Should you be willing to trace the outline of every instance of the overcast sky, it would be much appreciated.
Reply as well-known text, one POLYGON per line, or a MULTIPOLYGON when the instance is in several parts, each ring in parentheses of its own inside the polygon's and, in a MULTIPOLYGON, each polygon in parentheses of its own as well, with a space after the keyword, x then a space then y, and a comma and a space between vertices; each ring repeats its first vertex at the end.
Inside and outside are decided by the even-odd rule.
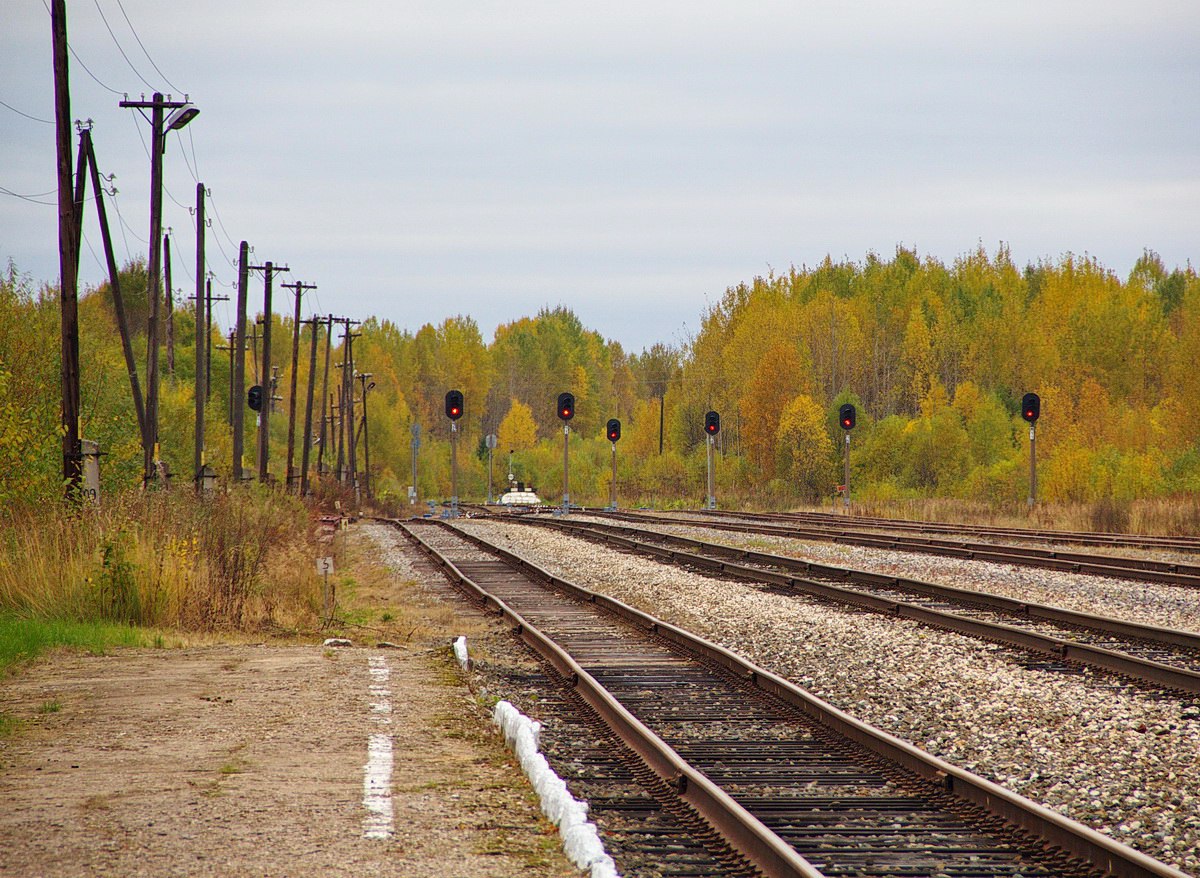
MULTIPOLYGON (((287 263, 293 279, 318 284, 304 311, 385 318, 410 331, 459 313, 473 316, 489 341, 497 325, 561 304, 633 353, 659 341, 677 344, 697 329, 706 306, 740 280, 833 257, 891 256, 898 243, 949 262, 982 243, 990 252, 1006 241, 1019 264, 1086 251, 1123 276, 1146 247, 1158 251, 1170 267, 1197 261, 1200 219, 1200 4, 1192 0, 941 2, 538 2, 347 0, 68 0, 73 117, 90 118, 101 170, 117 174, 118 206, 129 228, 116 238, 119 259, 145 253, 148 230, 149 125, 114 94, 187 93, 202 113, 167 143, 165 225, 174 228, 174 287, 193 287, 195 174, 211 189, 219 220, 209 232, 209 263, 224 294, 235 284, 236 241, 249 240, 256 260, 287 263)), ((44 0, 3 0, 0 12, 0 102, 38 119, 53 120, 50 21, 44 0)), ((0 188, 54 202, 54 128, 0 105, 0 188)), ((0 257, 39 279, 57 279, 56 208, 0 194, 0 257)), ((85 284, 102 280, 100 234, 89 213, 81 265, 85 284)))

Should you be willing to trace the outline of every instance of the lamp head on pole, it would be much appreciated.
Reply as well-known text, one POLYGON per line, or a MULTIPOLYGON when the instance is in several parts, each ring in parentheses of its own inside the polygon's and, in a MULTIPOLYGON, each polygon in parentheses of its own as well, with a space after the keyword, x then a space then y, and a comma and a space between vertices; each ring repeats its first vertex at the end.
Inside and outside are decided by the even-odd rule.
POLYGON ((164 131, 177 130, 183 128, 193 119, 199 114, 199 109, 193 104, 189 102, 177 107, 167 118, 164 125, 164 131))

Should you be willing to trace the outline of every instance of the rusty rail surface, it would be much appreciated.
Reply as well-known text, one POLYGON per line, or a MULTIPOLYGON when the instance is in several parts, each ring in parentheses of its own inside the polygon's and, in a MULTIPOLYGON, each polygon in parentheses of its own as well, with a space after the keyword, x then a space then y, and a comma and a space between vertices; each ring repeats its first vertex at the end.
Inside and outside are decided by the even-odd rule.
MULTIPOLYGON (((1186 878, 1185 874, 991 782, 941 760, 900 739, 866 725, 793 684, 712 643, 615 600, 567 582, 523 558, 442 522, 400 525, 443 569, 448 577, 508 618, 519 634, 567 679, 597 712, 610 719, 616 731, 662 779, 670 783, 738 849, 768 875, 820 876, 815 867, 703 774, 694 769, 610 695, 591 674, 514 609, 474 581, 463 569, 419 537, 415 531, 433 528, 449 531, 502 561, 510 573, 499 573, 483 564, 480 575, 492 575, 499 586, 507 583, 512 571, 518 571, 532 583, 541 583, 578 602, 578 606, 599 608, 709 666, 723 668, 742 684, 764 693, 816 724, 822 735, 835 735, 844 742, 841 747, 864 751, 904 771, 933 795, 949 795, 963 807, 979 809, 1010 828, 1004 831, 1032 835, 1057 856, 1067 874, 1079 874, 1079 860, 1089 864, 1091 869, 1122 878, 1186 878)), ((579 611, 542 608, 544 596, 531 605, 552 623, 560 613, 570 616, 579 611)), ((1034 874, 1027 861, 1023 874, 1034 874)))

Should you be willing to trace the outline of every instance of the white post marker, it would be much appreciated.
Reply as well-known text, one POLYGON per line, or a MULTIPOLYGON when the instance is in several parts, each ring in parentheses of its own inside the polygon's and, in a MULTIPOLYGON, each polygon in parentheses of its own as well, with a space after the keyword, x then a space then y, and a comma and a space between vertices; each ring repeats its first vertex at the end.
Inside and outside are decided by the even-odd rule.
POLYGON ((333 596, 330 589, 329 576, 333 571, 333 556, 316 558, 316 570, 318 574, 323 576, 323 596, 324 618, 326 624, 332 620, 333 608, 333 596))
MULTIPOLYGON (((363 804, 367 812, 363 820, 363 837, 369 839, 387 839, 394 835, 394 814, 391 794, 393 766, 393 743, 390 731, 371 734, 368 741, 368 760, 364 767, 363 804)), ((380 726, 391 726, 391 692, 389 684, 390 672, 385 657, 374 656, 369 659, 370 686, 372 719, 380 726)))

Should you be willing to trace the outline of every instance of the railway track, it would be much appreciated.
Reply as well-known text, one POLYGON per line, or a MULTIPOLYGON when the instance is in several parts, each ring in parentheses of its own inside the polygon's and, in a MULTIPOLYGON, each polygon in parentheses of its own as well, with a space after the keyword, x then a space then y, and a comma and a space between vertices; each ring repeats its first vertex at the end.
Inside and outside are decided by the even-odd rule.
POLYGON ((522 559, 443 523, 427 521, 399 525, 452 579, 482 603, 502 613, 520 637, 540 654, 572 696, 580 699, 641 762, 656 796, 669 792, 708 826, 714 850, 726 844, 731 852, 717 859, 730 871, 691 874, 918 876, 1067 876, 1098 875, 1184 878, 1184 874, 858 721, 783 680, 710 643, 603 596, 574 586, 522 559))
POLYGON ((787 523, 802 523, 817 526, 840 526, 848 529, 925 534, 965 534, 987 539, 1011 539, 1057 545, 1082 545, 1100 547, 1118 547, 1200 554, 1200 537, 1105 533, 975 525, 863 516, 844 516, 826 513, 795 512, 783 513, 737 513, 720 510, 694 510, 690 514, 717 519, 748 518, 787 523))
POLYGON ((1084 666, 1189 696, 1200 694, 1200 634, 1142 624, 1012 599, 1007 597, 744 549, 629 526, 525 516, 518 521, 558 530, 674 564, 752 582, 758 585, 916 621, 1035 653, 1046 667, 1084 666))
POLYGON ((939 555, 954 558, 1036 567, 1061 571, 1195 588, 1200 588, 1200 565, 1146 558, 1111 556, 1025 546, 876 533, 838 525, 822 526, 760 522, 749 520, 744 516, 733 518, 706 516, 701 518, 650 512, 615 512, 598 510, 592 514, 618 520, 704 527, 734 532, 763 534, 806 540, 939 555))

